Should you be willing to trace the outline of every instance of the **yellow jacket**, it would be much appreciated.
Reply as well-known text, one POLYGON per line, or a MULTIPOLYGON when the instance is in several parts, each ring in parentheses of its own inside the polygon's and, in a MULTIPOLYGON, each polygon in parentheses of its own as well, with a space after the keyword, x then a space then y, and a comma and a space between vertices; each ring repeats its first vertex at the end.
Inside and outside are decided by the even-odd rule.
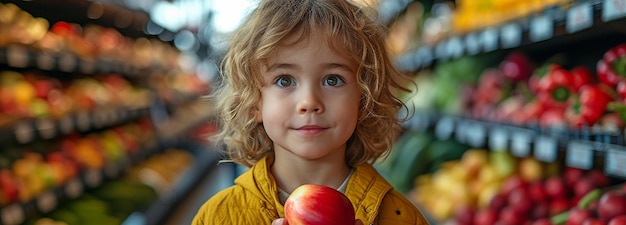
MULTIPOLYGON (((273 158, 266 158, 261 160, 250 169, 237 178, 234 185, 219 192, 212 197, 200 208, 193 221, 192 225, 270 225, 274 219, 284 217, 284 207, 279 203, 276 184, 270 172, 270 166, 273 158)), ((348 182, 345 194, 351 201, 355 209, 356 217, 366 225, 428 225, 427 221, 417 208, 401 194, 394 190, 390 184, 369 164, 364 164, 356 167, 352 176, 348 182)))

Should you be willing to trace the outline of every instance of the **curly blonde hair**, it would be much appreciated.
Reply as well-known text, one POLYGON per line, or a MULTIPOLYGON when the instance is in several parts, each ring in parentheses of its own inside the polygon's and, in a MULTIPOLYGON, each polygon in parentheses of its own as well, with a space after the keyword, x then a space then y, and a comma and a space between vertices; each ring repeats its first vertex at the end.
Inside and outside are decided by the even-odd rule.
POLYGON ((399 110, 406 106, 397 96, 400 91, 411 91, 404 85, 411 84, 411 79, 398 71, 392 63, 385 45, 385 27, 376 20, 375 11, 344 0, 263 0, 233 34, 229 48, 222 61, 221 74, 222 81, 215 94, 217 113, 222 130, 214 137, 225 145, 229 159, 249 167, 265 156, 273 156, 273 142, 269 138, 262 125, 256 121, 255 110, 261 98, 261 88, 263 84, 262 71, 267 60, 289 35, 300 33, 301 39, 311 36, 312 32, 325 31, 333 49, 348 52, 358 67, 357 78, 362 97, 356 130, 346 144, 346 163, 351 166, 366 162, 371 163, 387 155, 396 136, 400 131, 403 118, 398 117, 399 110))

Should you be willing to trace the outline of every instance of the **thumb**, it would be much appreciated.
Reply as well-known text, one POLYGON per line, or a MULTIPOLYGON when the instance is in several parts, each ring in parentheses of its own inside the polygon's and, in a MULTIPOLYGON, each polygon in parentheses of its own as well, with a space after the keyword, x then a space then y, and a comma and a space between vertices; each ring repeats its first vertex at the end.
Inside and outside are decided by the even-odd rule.
POLYGON ((287 221, 285 220, 287 219, 281 218, 274 220, 271 225, 288 225, 287 221))

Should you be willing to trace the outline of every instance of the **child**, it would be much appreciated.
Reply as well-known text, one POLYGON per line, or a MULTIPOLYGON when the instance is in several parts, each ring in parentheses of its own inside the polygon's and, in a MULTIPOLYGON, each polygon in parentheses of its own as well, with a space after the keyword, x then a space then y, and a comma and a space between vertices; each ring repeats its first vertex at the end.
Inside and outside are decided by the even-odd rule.
POLYGON ((224 142, 231 160, 252 167, 235 180, 235 185, 217 193, 202 206, 193 220, 193 224, 231 225, 236 224, 285 224, 283 205, 289 194, 300 185, 310 183, 333 187, 345 193, 354 205, 358 224, 427 225, 426 220, 416 207, 379 175, 372 165, 374 161, 386 155, 401 127, 398 115, 401 108, 406 106, 396 97, 397 91, 409 91, 403 85, 411 83, 410 79, 400 74, 393 66, 386 52, 383 29, 369 12, 346 0, 263 0, 235 33, 223 61, 223 83, 216 100, 223 129, 218 136, 224 142))

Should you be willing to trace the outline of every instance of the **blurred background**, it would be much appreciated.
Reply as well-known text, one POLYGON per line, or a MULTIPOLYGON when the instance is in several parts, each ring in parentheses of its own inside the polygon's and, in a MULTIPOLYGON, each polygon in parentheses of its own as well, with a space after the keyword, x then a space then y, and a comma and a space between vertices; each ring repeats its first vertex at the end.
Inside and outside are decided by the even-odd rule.
MULTIPOLYGON (((626 0, 358 0, 377 9, 380 21, 388 27, 387 44, 398 68, 413 78, 417 85, 414 93, 401 96, 409 108, 399 116, 410 115, 388 158, 374 165, 386 178, 420 208, 433 224, 485 225, 544 224, 626 224, 626 151, 624 139, 626 106, 626 0)), ((137 224, 189 224, 201 204, 216 192, 230 185, 245 168, 228 163, 217 163, 223 157, 207 138, 220 128, 212 115, 214 108, 207 96, 216 80, 218 64, 228 45, 225 38, 258 3, 252 0, 1 0, 0 8, 0 224, 12 225, 137 224)))

